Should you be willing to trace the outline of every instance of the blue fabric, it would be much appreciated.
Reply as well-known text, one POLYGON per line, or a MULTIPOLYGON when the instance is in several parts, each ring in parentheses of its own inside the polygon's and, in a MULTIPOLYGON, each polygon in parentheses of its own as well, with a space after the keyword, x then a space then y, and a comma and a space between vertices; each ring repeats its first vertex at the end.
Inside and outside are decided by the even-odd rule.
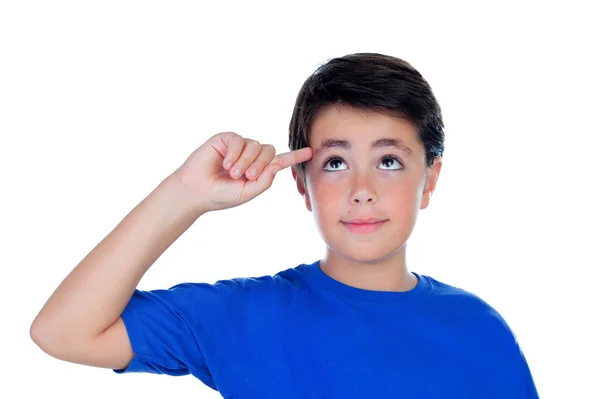
POLYGON ((135 356, 128 368, 115 373, 146 372, 179 376, 191 374, 220 393, 225 398, 345 398, 445 398, 495 398, 528 399, 539 398, 528 365, 513 333, 502 318, 491 306, 475 295, 418 273, 418 286, 407 292, 381 292, 364 290, 345 285, 331 278, 321 270, 318 261, 285 270, 273 276, 222 280, 215 283, 183 283, 166 290, 136 291, 122 314, 135 356))

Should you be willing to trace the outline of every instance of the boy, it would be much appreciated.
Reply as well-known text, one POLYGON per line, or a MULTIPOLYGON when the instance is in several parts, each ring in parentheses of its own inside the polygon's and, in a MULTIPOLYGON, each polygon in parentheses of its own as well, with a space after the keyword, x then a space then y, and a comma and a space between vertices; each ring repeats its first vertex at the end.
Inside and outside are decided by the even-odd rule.
POLYGON ((289 142, 291 152, 275 156, 274 148, 232 133, 220 133, 210 138, 128 215, 64 280, 31 325, 31 338, 48 354, 67 361, 113 369, 116 373, 145 372, 179 375, 192 374, 227 398, 538 398, 537 392, 526 361, 511 330, 496 311, 476 295, 407 270, 405 245, 416 223, 418 211, 427 207, 439 176, 444 145, 443 123, 440 108, 427 82, 409 63, 393 57, 361 52, 330 60, 306 80, 299 93, 290 123, 289 142), (135 288, 146 271, 167 248, 202 214, 243 204, 269 188, 277 172, 288 166, 327 246, 325 258, 268 276, 222 280, 215 283, 183 283, 164 290, 141 291, 135 288))

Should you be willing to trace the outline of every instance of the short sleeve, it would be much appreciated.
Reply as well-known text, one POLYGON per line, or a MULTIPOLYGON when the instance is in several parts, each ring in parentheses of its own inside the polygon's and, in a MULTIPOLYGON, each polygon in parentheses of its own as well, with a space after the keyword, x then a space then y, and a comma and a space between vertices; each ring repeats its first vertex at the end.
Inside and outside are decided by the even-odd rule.
POLYGON ((135 355, 127 368, 113 371, 119 374, 133 372, 141 372, 179 376, 192 374, 213 389, 217 389, 206 359, 205 353, 211 349, 203 346, 207 342, 211 342, 213 338, 204 340, 204 336, 219 334, 218 329, 227 325, 222 316, 231 313, 227 298, 231 298, 236 291, 237 282, 233 280, 224 280, 214 284, 200 283, 181 283, 170 288, 147 291, 136 290, 121 315, 135 355))
POLYGON ((490 342, 490 346, 494 348, 495 355, 490 358, 494 361, 489 363, 488 377, 497 383, 499 397, 504 397, 530 399, 539 399, 538 392, 527 361, 515 334, 501 315, 495 310, 491 308, 491 312, 493 316, 490 320, 490 334, 488 335, 490 342))

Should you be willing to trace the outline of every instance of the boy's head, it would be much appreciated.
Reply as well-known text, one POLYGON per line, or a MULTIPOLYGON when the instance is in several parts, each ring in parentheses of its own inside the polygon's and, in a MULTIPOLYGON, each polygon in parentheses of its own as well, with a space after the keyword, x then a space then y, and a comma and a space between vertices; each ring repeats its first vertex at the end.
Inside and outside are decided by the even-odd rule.
POLYGON ((300 193, 304 196, 307 208, 313 212, 318 227, 330 251, 356 261, 373 262, 389 257, 403 248, 414 227, 419 209, 426 208, 440 172, 444 145, 443 121, 439 105, 428 83, 410 64, 398 58, 374 53, 359 53, 333 59, 320 67, 305 81, 298 95, 290 124, 289 147, 294 150, 309 146, 313 151, 312 159, 291 169, 300 193), (367 217, 383 221, 372 226, 356 226, 367 217))

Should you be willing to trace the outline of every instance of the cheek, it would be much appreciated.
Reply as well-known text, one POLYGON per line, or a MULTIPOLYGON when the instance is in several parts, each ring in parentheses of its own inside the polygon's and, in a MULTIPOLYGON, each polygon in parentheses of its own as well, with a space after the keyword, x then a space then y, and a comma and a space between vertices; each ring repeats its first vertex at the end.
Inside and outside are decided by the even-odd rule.
POLYGON ((416 194, 418 188, 411 184, 406 184, 393 187, 386 191, 385 196, 386 199, 381 202, 385 203, 384 208, 394 217, 398 220, 403 220, 408 221, 413 219, 416 213, 418 213, 420 202, 420 196, 416 194))
POLYGON ((382 195, 389 200, 397 202, 405 202, 409 200, 413 197, 416 191, 413 183, 407 179, 403 181, 398 181, 388 185, 384 186, 383 190, 382 195))
POLYGON ((325 217, 335 217, 339 216, 339 212, 344 209, 340 203, 344 199, 343 186, 331 181, 327 181, 327 179, 315 180, 309 189, 313 211, 322 219, 325 217))

